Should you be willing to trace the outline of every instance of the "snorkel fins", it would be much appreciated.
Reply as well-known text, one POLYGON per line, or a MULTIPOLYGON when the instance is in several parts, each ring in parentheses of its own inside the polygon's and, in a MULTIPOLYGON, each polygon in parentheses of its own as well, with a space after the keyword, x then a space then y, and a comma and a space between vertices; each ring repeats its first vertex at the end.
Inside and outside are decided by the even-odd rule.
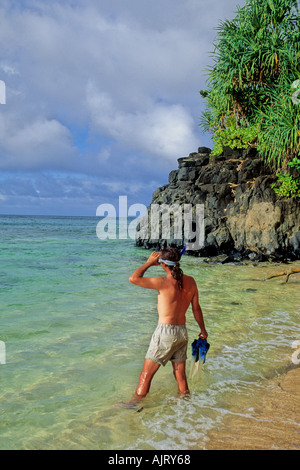
POLYGON ((210 346, 209 342, 208 344, 206 339, 203 339, 199 337, 199 338, 194 340, 192 344, 192 352, 191 363, 190 378, 194 375, 195 369, 197 369, 197 373, 198 377, 199 377, 202 367, 206 360, 206 355, 210 347, 210 346), (199 360, 201 359, 202 361, 199 360))
POLYGON ((199 361, 200 357, 203 361, 203 365, 205 363, 206 359, 206 355, 209 349, 210 345, 207 341, 206 339, 203 339, 199 337, 199 338, 192 343, 192 355, 195 356, 195 362, 199 361))

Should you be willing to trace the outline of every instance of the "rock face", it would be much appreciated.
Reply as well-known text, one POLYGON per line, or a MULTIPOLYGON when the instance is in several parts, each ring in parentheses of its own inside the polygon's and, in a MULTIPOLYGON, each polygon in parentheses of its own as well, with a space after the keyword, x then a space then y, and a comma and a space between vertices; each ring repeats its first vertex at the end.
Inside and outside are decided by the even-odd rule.
MULTIPOLYGON (((169 183, 156 190, 153 195, 151 206, 157 204, 178 204, 204 205, 204 221, 205 235, 203 247, 189 253, 193 255, 217 259, 223 262, 249 259, 253 261, 278 260, 282 261, 300 259, 300 201, 292 198, 278 199, 270 185, 277 179, 266 166, 255 149, 239 150, 224 148, 223 153, 216 157, 210 157, 210 149, 201 146, 197 152, 191 154, 187 157, 178 159, 178 169, 170 172, 169 183)), ((165 245, 183 246, 183 240, 148 237, 139 236, 136 241, 137 245, 149 248, 160 248, 165 245)))

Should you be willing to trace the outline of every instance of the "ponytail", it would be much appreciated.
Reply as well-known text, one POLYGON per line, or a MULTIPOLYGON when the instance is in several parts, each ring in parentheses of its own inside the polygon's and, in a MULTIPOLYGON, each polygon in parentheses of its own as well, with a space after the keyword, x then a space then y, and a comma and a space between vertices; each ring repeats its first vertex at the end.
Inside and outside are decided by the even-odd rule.
POLYGON ((181 290, 183 287, 183 272, 180 267, 179 263, 178 263, 173 267, 171 269, 171 273, 173 278, 177 281, 179 289, 181 290))
POLYGON ((180 262, 180 254, 176 248, 165 248, 162 252, 162 258, 167 260, 176 262, 175 266, 168 266, 171 272, 173 278, 177 281, 180 291, 183 287, 183 272, 180 267, 179 260, 180 262))

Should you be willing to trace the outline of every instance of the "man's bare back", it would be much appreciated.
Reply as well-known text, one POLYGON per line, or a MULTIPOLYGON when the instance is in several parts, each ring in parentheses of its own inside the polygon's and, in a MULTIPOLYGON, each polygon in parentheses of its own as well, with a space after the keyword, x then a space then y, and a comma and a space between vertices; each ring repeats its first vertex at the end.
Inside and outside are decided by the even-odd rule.
POLYGON ((178 270, 180 255, 175 251, 175 261, 168 265, 169 261, 167 259, 159 261, 161 253, 153 252, 149 257, 146 263, 141 266, 130 276, 129 281, 134 284, 146 288, 158 290, 158 327, 154 333, 145 359, 143 369, 140 375, 139 384, 133 397, 130 403, 136 403, 148 393, 152 378, 160 366, 165 364, 168 360, 172 361, 174 375, 177 381, 179 394, 184 394, 189 393, 185 370, 187 341, 187 334, 185 325, 186 321, 186 312, 190 304, 195 318, 200 328, 199 336, 206 339, 208 335, 205 328, 202 311, 199 303, 197 286, 195 280, 190 276, 184 275, 180 269, 180 281, 176 280, 172 263, 178 270), (167 276, 148 277, 144 277, 145 272, 152 266, 161 265, 167 276), (157 335, 160 335, 160 339, 157 343, 157 335))
POLYGON ((191 276, 183 275, 183 288, 180 289, 177 282, 174 278, 168 276, 163 278, 162 284, 158 292, 158 302, 157 307, 159 318, 159 323, 162 323, 178 325, 186 323, 186 312, 196 292, 195 288, 196 286, 194 279, 191 276))
POLYGON ((178 325, 186 323, 186 311, 191 303, 194 316, 200 328, 200 336, 206 339, 207 335, 205 329, 202 312, 199 302, 197 284, 192 276, 183 275, 183 288, 180 289, 177 282, 173 277, 168 267, 162 267, 166 272, 166 277, 158 276, 159 277, 144 278, 144 274, 149 267, 159 265, 158 260, 160 257, 161 253, 153 252, 148 259, 146 263, 135 271, 129 278, 130 282, 145 288, 156 289, 158 292, 158 302, 157 306, 159 318, 159 323, 171 324, 178 325))

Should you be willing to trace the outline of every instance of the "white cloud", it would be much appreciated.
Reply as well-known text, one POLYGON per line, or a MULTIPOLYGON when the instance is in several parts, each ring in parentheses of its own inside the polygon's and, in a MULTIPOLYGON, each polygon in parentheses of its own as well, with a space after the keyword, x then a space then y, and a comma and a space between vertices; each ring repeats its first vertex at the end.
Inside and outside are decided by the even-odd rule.
MULTIPOLYGON (((6 105, 0 108, 0 170, 22 172, 40 174, 40 180, 46 185, 43 175, 48 171, 65 172, 80 178, 98 176, 104 182, 113 181, 115 189, 128 183, 128 191, 144 185, 153 180, 153 186, 167 181, 168 171, 177 166, 177 158, 194 151, 205 142, 197 124, 204 103, 197 92, 205 85, 205 69, 209 62, 219 19, 232 17, 238 0, 163 0, 131 0, 127 3, 123 0, 71 0, 47 2, 40 0, 25 0, 13 2, 2 0, 0 7, 1 24, 0 41, 4 46, 1 51, 0 78, 5 81, 7 93, 6 105)), ((82 181, 85 197, 96 185, 89 186, 82 181)), ((32 185, 24 185, 24 191, 31 195, 32 185)), ((63 180, 59 184, 60 189, 67 181, 63 180)))
POLYGON ((90 85, 87 91, 87 100, 91 115, 93 128, 96 131, 105 133, 116 140, 129 149, 144 152, 149 155, 153 155, 172 160, 185 153, 187 148, 196 148, 198 141, 193 132, 193 119, 186 109, 182 105, 176 104, 168 105, 160 103, 154 103, 144 110, 137 112, 128 113, 118 110, 111 97, 106 93, 98 92, 94 86, 90 85))
POLYGON ((15 75, 19 75, 19 74, 18 70, 11 65, 8 65, 4 63, 0 63, 0 69, 2 69, 4 73, 8 75, 9 76, 15 75))
POLYGON ((41 169, 70 169, 72 158, 76 157, 76 152, 72 145, 72 135, 62 124, 55 120, 47 120, 43 118, 30 122, 24 122, 22 126, 12 120, 6 119, 3 114, 0 118, 0 169, 10 171, 26 171, 30 170, 35 171, 41 169))

